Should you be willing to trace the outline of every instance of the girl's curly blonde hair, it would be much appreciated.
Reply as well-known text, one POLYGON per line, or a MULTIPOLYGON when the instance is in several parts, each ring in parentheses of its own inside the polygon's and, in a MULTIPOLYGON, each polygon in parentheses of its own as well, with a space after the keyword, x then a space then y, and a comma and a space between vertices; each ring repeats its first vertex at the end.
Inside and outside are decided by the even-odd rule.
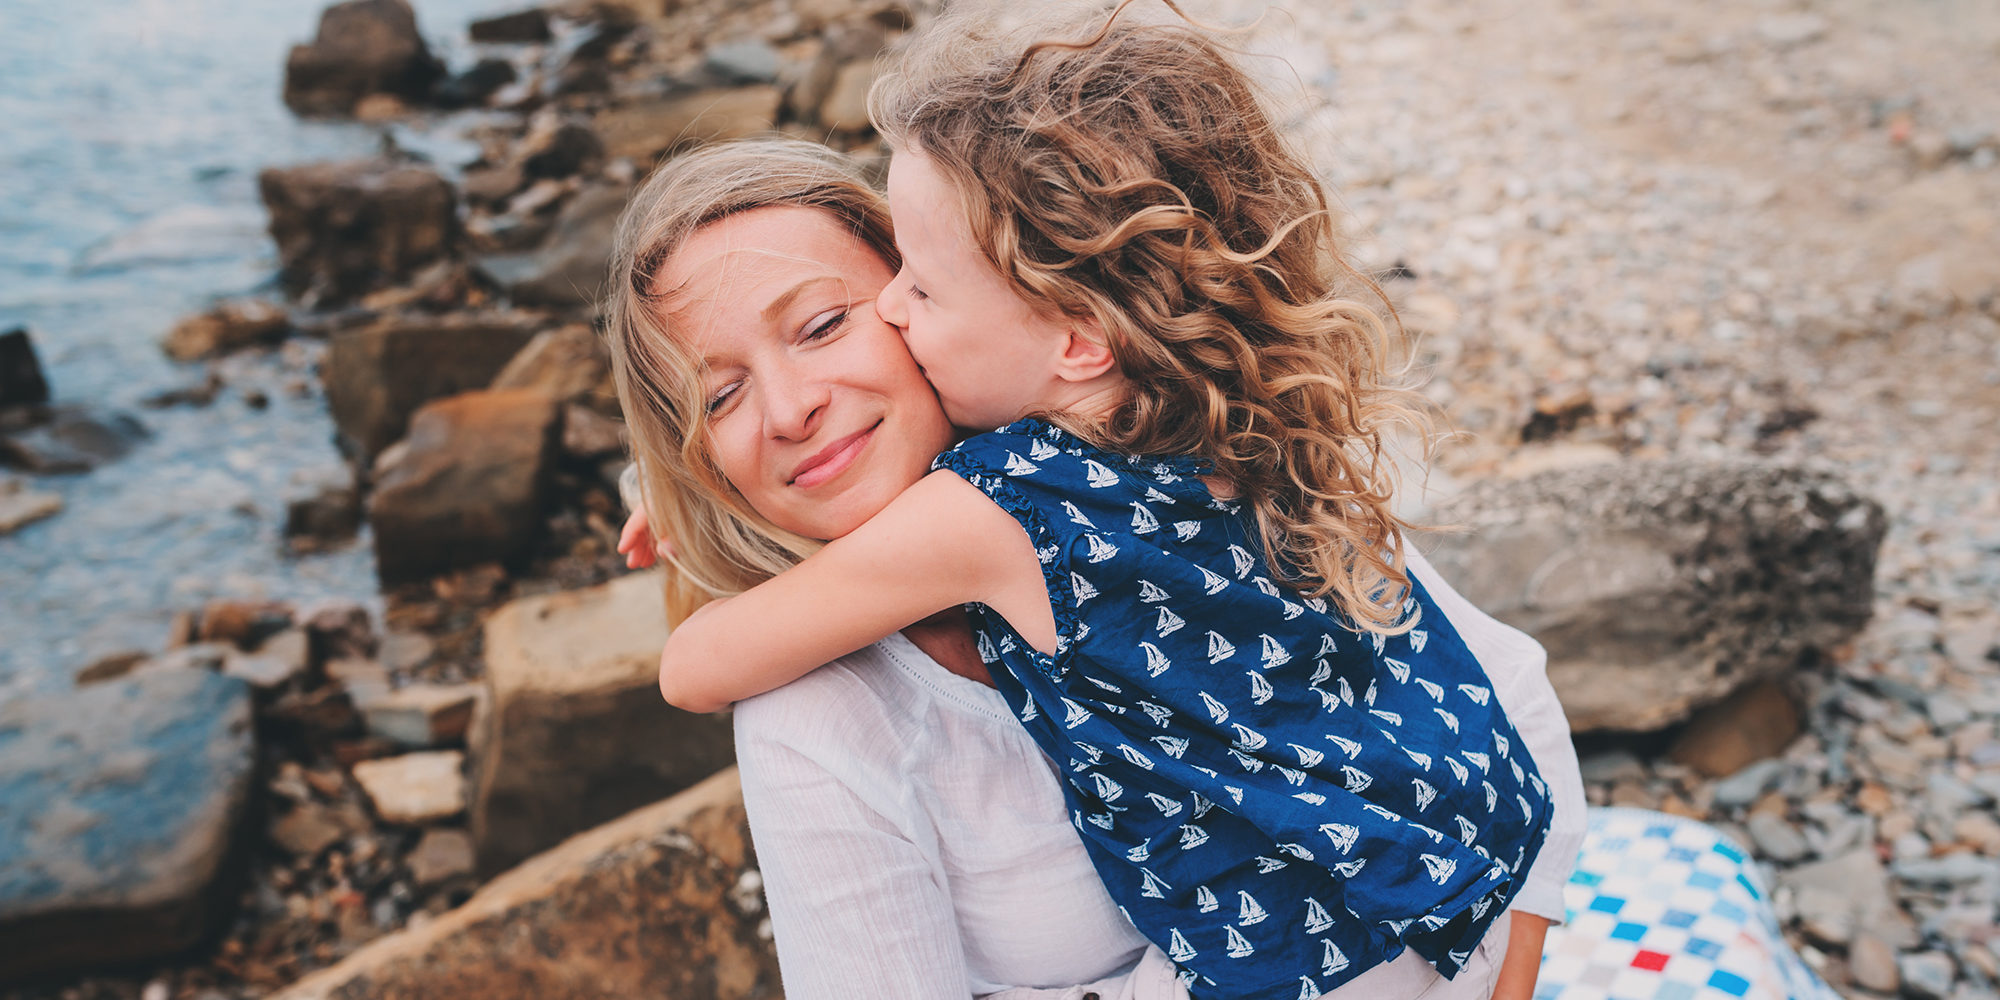
POLYGON ((661 270, 698 230, 728 216, 772 206, 798 206, 822 211, 893 269, 900 262, 886 204, 853 160, 822 145, 795 139, 761 137, 708 146, 673 159, 653 173, 630 200, 616 228, 605 307, 612 368, 638 469, 640 496, 656 535, 674 540, 673 572, 665 574, 667 618, 676 624, 708 600, 744 591, 784 571, 823 543, 780 528, 756 512, 723 474, 708 449, 699 357, 669 325, 671 290, 658 287, 661 270))
POLYGON ((1390 378, 1408 366, 1402 331, 1378 286, 1343 260, 1326 192, 1312 171, 1281 137, 1251 80, 1221 47, 1189 23, 1146 23, 1125 15, 1128 0, 1110 14, 1086 13, 1098 27, 1080 41, 1056 41, 1045 16, 1025 28, 1003 29, 989 13, 961 6, 926 25, 871 94, 871 117, 892 148, 922 152, 955 189, 983 256, 1026 298, 1058 315, 1096 320, 1131 388, 1109 419, 1087 428, 1046 415, 1105 448, 1128 453, 1199 455, 1252 506, 1268 558, 1303 593, 1331 597, 1359 628, 1385 633, 1408 628, 1402 610, 1408 587, 1400 532, 1410 527, 1390 509, 1394 471, 1384 449, 1383 431, 1395 423, 1429 426, 1421 397, 1390 378))

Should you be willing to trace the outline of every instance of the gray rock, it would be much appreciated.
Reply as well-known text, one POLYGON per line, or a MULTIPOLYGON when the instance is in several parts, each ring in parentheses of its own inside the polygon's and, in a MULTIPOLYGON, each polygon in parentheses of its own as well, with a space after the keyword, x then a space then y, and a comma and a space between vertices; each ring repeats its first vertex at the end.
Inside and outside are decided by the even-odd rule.
POLYGON ((1431 560, 1474 604, 1536 636, 1549 652, 1549 675, 1575 730, 1651 730, 1674 723, 1754 678, 1787 674, 1811 651, 1834 647, 1853 635, 1872 613, 1874 563, 1887 524, 1881 507, 1829 474, 1777 465, 1657 461, 1594 465, 1477 484, 1438 510, 1430 520, 1471 528, 1466 534, 1440 537, 1431 560))
POLYGON ((1760 812, 1748 819, 1745 825, 1758 854, 1765 858, 1781 863, 1789 863, 1806 857, 1810 851, 1809 845, 1797 828, 1783 818, 1760 812))
POLYGON ((1711 787, 1715 809, 1726 810, 1746 807, 1770 790, 1776 788, 1784 773, 1785 765, 1780 760, 1766 759, 1749 765, 1730 777, 1717 782, 1711 787))
POLYGON ((1942 952, 1930 951, 1899 956, 1898 965, 1904 995, 1915 1000, 1946 1000, 1951 995, 1952 985, 1956 977, 1956 967, 1950 956, 1942 952))
POLYGON ((189 947, 207 933, 229 897, 231 847, 247 800, 255 752, 248 692, 242 682, 202 670, 144 671, 132 677, 46 695, 20 696, 0 709, 0 870, 0 980, 158 957, 189 947))
POLYGON ((16 328, 0 334, 0 407, 22 404, 38 404, 47 402, 50 397, 49 387, 26 328, 16 328))
POLYGON ((581 191, 562 208, 547 239, 538 249, 523 253, 486 256, 477 260, 478 267, 505 289, 510 299, 518 305, 578 308, 593 305, 605 279, 616 221, 623 209, 628 193, 624 188, 600 186, 581 191))
POLYGON ((126 413, 96 411, 80 406, 59 406, 49 408, 31 407, 26 409, 33 425, 14 433, 0 434, 0 464, 10 464, 38 474, 83 473, 121 457, 150 435, 140 420, 126 413))
POLYGON ((441 317, 415 316, 385 320, 332 335, 322 368, 329 408, 347 446, 367 463, 404 434, 412 414, 427 401, 484 387, 535 334, 543 321, 518 313, 489 313, 441 317))
POLYGON ((274 304, 255 299, 243 299, 219 304, 205 312, 188 317, 176 324, 163 341, 163 350, 176 361, 192 361, 224 354, 259 344, 273 342, 289 331, 291 324, 288 315, 274 304))
POLYGON ((456 191, 448 181, 429 169, 385 160, 362 160, 266 169, 259 176, 260 194, 269 214, 269 231, 278 248, 281 283, 287 293, 315 307, 344 304, 453 254, 460 241, 456 191))
POLYGON ((1899 991, 1901 980, 1895 949, 1880 937, 1868 931, 1864 931, 1855 937, 1848 956, 1850 976, 1856 984, 1877 993, 1893 995, 1899 991))
POLYGON ((10 534, 31 523, 54 515, 63 509, 64 501, 59 494, 40 492, 24 489, 19 482, 10 478, 0 482, 0 536, 10 534))
POLYGON ((1640 779, 1646 776, 1647 770, 1643 762, 1632 752, 1622 749, 1615 749, 1582 757, 1579 762, 1582 777, 1586 783, 1595 784, 1610 783, 1625 779, 1640 779))
POLYGON ((718 77, 724 84, 735 85, 775 82, 782 68, 782 57, 770 44, 754 38, 721 43, 711 47, 704 53, 704 69, 718 77))
POLYGON ((1962 886, 1980 883, 2000 883, 2000 860, 1990 859, 1967 853, 1958 853, 1939 858, 1920 857, 1897 860, 1891 870, 1898 879, 1921 885, 1944 887, 1962 886))
POLYGON ((405 0, 346 0, 324 10, 314 42, 294 47, 287 61, 283 95, 286 105, 302 115, 348 115, 363 97, 382 92, 413 102, 422 100, 442 72, 442 64, 430 53, 418 29, 414 13, 405 0))

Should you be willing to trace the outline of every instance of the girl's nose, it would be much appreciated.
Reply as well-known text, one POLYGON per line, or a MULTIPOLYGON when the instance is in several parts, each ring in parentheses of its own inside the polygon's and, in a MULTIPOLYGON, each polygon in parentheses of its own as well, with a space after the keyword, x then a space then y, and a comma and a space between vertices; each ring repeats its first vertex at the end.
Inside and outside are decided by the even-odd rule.
POLYGON ((886 322, 899 328, 905 328, 907 324, 906 308, 907 302, 903 287, 905 279, 901 271, 881 290, 876 301, 876 311, 880 318, 886 322))

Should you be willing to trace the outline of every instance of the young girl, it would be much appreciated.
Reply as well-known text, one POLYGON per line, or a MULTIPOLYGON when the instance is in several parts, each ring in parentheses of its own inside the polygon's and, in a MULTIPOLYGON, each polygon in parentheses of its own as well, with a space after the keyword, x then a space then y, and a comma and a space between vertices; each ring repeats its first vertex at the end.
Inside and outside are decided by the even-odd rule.
MULTIPOLYGON (((1000 429, 963 442, 872 520, 766 584, 702 608, 674 630, 662 659, 661 690, 677 706, 707 711, 789 682, 822 663, 950 606, 976 607, 982 654, 1017 717, 1063 773, 1075 824, 1111 895, 1201 997, 1312 998, 1412 948, 1447 978, 1457 975, 1536 859, 1552 819, 1551 795, 1482 670, 1438 605, 1406 574, 1379 430, 1415 409, 1384 380, 1386 324, 1345 290, 1367 284, 1339 261, 1321 187, 1277 138, 1245 76, 1209 41, 1189 30, 1111 19, 1089 42, 997 50, 961 19, 944 19, 876 95, 877 123, 896 150, 888 187, 904 267, 876 305, 898 327, 955 424, 1000 429)), ((875 443, 867 426, 833 441, 783 474, 802 497, 840 480, 875 443)), ((705 373, 707 419, 719 421, 747 388, 726 364, 705 373)))

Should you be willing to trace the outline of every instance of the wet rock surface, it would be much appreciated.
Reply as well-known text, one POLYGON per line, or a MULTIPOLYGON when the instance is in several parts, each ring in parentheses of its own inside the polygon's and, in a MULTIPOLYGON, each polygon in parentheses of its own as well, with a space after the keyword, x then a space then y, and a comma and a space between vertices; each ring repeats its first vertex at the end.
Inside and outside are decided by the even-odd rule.
POLYGON ((0 711, 0 847, 0 940, 0 981, 49 971, 164 957, 196 943, 223 919, 243 858, 235 849, 245 817, 255 753, 248 691, 242 682, 200 670, 155 671, 52 696, 12 700, 0 711))
POLYGON ((313 42, 295 47, 287 60, 283 99, 297 113, 312 115, 349 115, 363 99, 373 95, 387 95, 414 102, 424 98, 442 71, 418 29, 414 12, 405 0, 346 0, 325 9, 313 42))
POLYGON ((518 313, 472 314, 437 317, 421 315, 390 318, 333 334, 324 367, 328 407, 345 440, 364 461, 372 462, 375 456, 404 435, 410 419, 419 407, 434 399, 483 388, 534 335, 543 322, 536 316, 518 313))
POLYGON ((338 305, 400 279, 451 253, 459 236, 455 190, 447 180, 423 167, 386 161, 353 161, 268 169, 259 176, 260 191, 270 216, 270 233, 279 250, 281 282, 290 294, 314 305, 338 305))

